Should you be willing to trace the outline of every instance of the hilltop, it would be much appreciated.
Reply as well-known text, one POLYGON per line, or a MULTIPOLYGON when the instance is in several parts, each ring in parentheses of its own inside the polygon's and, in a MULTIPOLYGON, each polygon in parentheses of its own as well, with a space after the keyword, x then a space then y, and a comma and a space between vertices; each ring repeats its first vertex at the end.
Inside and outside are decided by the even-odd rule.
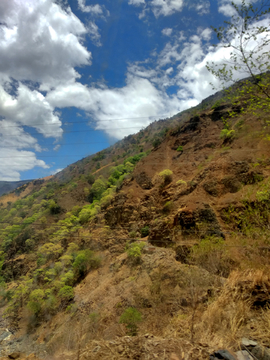
POLYGON ((166 119, 155 122, 136 134, 128 136, 109 148, 75 163, 49 179, 33 181, 0 198, 1 236, 1 313, 4 317, 0 332, 2 356, 20 351, 20 358, 34 352, 38 359, 182 359, 207 359, 214 350, 222 347, 236 352, 243 337, 256 341, 257 351, 269 346, 269 295, 270 285, 269 264, 270 152, 268 112, 258 107, 252 113, 247 105, 229 102, 222 92, 205 100, 198 106, 166 119))

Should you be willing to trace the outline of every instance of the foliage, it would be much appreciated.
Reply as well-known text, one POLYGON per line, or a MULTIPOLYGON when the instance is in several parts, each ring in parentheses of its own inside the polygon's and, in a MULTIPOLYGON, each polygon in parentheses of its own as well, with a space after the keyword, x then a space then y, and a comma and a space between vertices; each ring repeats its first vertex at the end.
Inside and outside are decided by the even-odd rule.
POLYGON ((127 246, 127 252, 128 256, 131 260, 135 262, 139 260, 140 259, 142 254, 142 250, 145 246, 146 245, 145 242, 141 242, 137 243, 132 243, 127 246))
POLYGON ((60 213, 61 209, 59 205, 53 200, 50 200, 49 204, 49 208, 50 212, 52 215, 60 213))
POLYGON ((137 324, 142 321, 142 314, 136 309, 132 307, 130 307, 124 311, 120 318, 119 323, 124 323, 127 329, 128 335, 132 336, 136 336, 138 331, 138 326, 137 324))
POLYGON ((235 130, 231 129, 232 130, 226 129, 222 129, 220 134, 220 138, 223 139, 232 139, 235 135, 235 130))
POLYGON ((144 237, 148 236, 149 234, 149 226, 146 226, 142 228, 141 231, 141 236, 144 237))
POLYGON ((58 295, 62 303, 66 304, 74 298, 74 291, 72 287, 67 285, 65 285, 59 290, 58 295))
POLYGON ((171 170, 167 169, 166 169, 159 173, 159 176, 164 179, 163 180, 164 185, 166 185, 172 182, 172 176, 173 172, 171 170))
MULTIPOLYGON (((237 82, 239 74, 245 74, 251 78, 243 82, 239 90, 239 96, 248 95, 250 100, 244 103, 251 109, 265 107, 269 107, 270 94, 267 87, 267 77, 260 75, 270 69, 270 55, 268 50, 268 46, 270 42, 269 34, 270 30, 268 25, 262 22, 270 11, 268 0, 262 0, 258 8, 244 0, 238 5, 232 1, 234 13, 229 21, 225 21, 225 25, 218 28, 213 28, 217 36, 219 43, 218 47, 230 49, 229 60, 224 60, 222 64, 208 63, 207 68, 212 74, 220 80, 223 86, 237 82)), ((235 93, 233 95, 234 100, 240 100, 235 93)))
POLYGON ((183 146, 179 146, 176 151, 181 152, 183 151, 183 146))
POLYGON ((187 186, 187 185, 186 181, 185 181, 181 179, 177 181, 176 184, 176 185, 181 186, 181 185, 186 186, 187 186))
POLYGON ((199 244, 192 247, 190 257, 191 261, 200 266, 204 268, 211 273, 223 276, 228 276, 231 270, 231 264, 228 258, 226 257, 225 242, 222 238, 215 237, 207 237, 201 240, 199 244))
POLYGON ((33 312, 36 316, 41 310, 42 306, 44 302, 45 292, 41 289, 35 289, 30 293, 29 300, 27 304, 27 306, 31 312, 33 312))
POLYGON ((101 175, 98 179, 97 178, 91 188, 90 193, 88 197, 89 202, 91 202, 91 203, 95 200, 100 200, 101 197, 104 191, 106 190, 107 186, 105 181, 103 177, 101 175))
POLYGON ((101 262, 101 258, 96 255, 95 255, 93 251, 86 249, 88 250, 83 250, 79 251, 73 263, 73 268, 75 276, 78 279, 84 278, 86 275, 90 270, 91 269, 95 269, 99 267, 101 262))

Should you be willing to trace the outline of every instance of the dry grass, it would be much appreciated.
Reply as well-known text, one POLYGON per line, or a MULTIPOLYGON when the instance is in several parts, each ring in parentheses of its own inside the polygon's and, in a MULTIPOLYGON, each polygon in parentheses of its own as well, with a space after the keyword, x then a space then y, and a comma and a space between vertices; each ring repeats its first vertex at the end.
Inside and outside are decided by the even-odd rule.
POLYGON ((250 337, 266 345, 269 341, 270 337, 270 312, 269 308, 270 296, 270 280, 269 269, 261 270, 236 271, 231 274, 229 278, 216 301, 209 305, 202 317, 202 322, 197 327, 198 333, 201 333, 201 341, 206 341, 214 346, 225 346, 229 348, 236 347, 242 337, 250 337))

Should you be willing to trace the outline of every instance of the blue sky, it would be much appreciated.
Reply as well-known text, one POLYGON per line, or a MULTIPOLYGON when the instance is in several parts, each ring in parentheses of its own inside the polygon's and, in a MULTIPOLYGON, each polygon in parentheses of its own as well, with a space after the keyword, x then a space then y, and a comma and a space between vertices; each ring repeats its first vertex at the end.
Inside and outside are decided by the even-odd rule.
POLYGON ((85 0, 1 0, 0 9, 0 180, 14 180, 40 178, 54 173, 85 156, 90 155, 105 148, 127 135, 135 133, 155 120, 167 117, 197 104, 212 93, 211 81, 218 87, 220 83, 205 69, 206 61, 220 62, 227 56, 223 49, 216 49, 211 46, 217 41, 211 27, 220 25, 234 13, 229 0, 112 0, 95 1, 85 0))

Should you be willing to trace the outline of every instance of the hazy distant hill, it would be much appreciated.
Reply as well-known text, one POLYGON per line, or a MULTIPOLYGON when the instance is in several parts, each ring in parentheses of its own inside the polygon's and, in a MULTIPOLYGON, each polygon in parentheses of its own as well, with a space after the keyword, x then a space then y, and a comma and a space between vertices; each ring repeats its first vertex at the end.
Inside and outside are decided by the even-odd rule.
POLYGON ((21 181, 0 181, 0 196, 13 190, 33 180, 23 180, 21 181))

